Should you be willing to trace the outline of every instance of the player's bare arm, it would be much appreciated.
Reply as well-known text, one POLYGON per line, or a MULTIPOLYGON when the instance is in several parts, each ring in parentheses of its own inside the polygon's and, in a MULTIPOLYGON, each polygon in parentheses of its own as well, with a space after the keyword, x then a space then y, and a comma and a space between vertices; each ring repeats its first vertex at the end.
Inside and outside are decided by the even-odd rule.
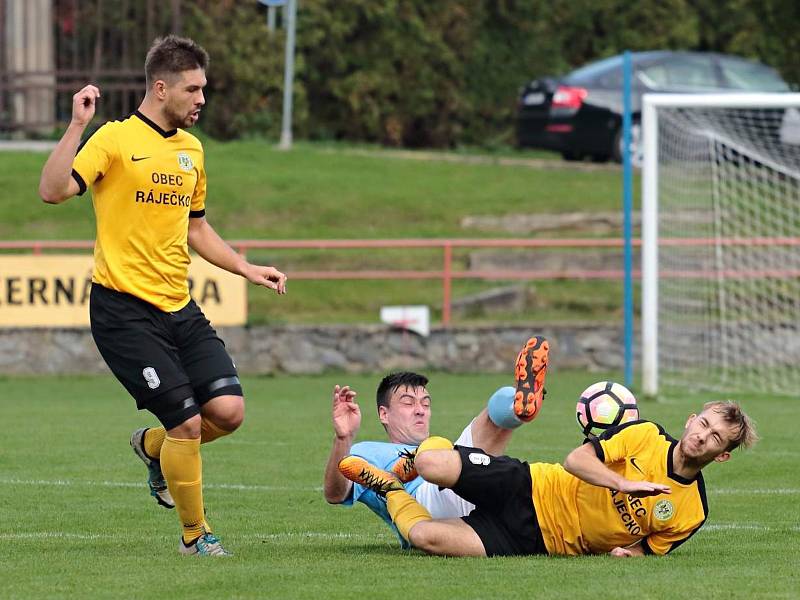
POLYGON ((488 411, 485 407, 470 424, 474 447, 480 448, 490 455, 500 455, 504 453, 513 433, 513 430, 504 428, 497 425, 490 419, 488 411))
POLYGON ((333 390, 332 419, 335 435, 325 472, 323 490, 326 501, 333 504, 341 503, 348 497, 353 483, 344 477, 338 469, 338 465, 342 458, 348 455, 360 426, 361 418, 360 407, 355 401, 357 393, 348 387, 336 385, 333 390))
POLYGON ((51 153, 43 168, 40 179, 39 190, 40 197, 47 203, 58 204, 80 192, 78 184, 71 176, 73 164, 83 133, 95 114, 95 108, 97 100, 100 96, 100 91, 96 86, 87 85, 73 96, 72 117, 70 124, 61 139, 51 153))
POLYGON ((670 493, 670 486, 646 481, 635 481, 626 479, 617 474, 607 467, 598 459, 592 446, 587 443, 573 450, 566 458, 563 465, 566 471, 588 483, 625 493, 637 497, 643 497, 670 493))
POLYGON ((280 294, 286 293, 286 275, 273 267, 250 264, 243 256, 233 250, 216 232, 203 216, 198 218, 190 218, 189 222, 188 237, 189 246, 207 261, 229 272, 243 276, 250 282, 273 290, 280 294))

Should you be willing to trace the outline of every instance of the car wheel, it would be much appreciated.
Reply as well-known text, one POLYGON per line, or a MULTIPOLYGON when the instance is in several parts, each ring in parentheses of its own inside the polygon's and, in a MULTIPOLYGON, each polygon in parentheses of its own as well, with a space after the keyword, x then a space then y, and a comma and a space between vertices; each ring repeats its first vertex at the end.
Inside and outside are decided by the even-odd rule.
MULTIPOLYGON (((641 126, 639 122, 635 120, 632 124, 631 129, 631 140, 630 144, 631 156, 631 162, 634 167, 641 168, 643 161, 643 149, 641 137, 641 126)), ((623 141, 622 137, 623 129, 621 125, 616 132, 611 150, 611 155, 616 162, 622 163, 623 141)))
POLYGON ((577 153, 573 151, 563 151, 562 154, 563 159, 567 161, 578 161, 582 160, 582 156, 577 153))

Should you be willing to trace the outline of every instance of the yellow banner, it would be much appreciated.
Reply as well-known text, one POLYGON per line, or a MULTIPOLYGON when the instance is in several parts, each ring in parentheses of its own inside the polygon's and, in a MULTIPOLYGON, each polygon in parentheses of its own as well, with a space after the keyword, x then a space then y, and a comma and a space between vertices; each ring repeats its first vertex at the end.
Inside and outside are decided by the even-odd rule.
MULTIPOLYGON (((89 255, 2 255, 0 259, 0 327, 89 327, 89 299, 93 258, 89 255)), ((191 295, 214 326, 241 325, 245 323, 247 313, 246 280, 212 265, 198 256, 193 256, 189 271, 191 295)))

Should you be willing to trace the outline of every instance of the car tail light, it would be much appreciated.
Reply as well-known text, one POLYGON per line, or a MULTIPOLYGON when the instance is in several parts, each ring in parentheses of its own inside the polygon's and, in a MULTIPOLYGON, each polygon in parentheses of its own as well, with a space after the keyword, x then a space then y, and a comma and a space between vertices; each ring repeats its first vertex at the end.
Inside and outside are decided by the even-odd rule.
POLYGON ((545 128, 546 131, 553 133, 571 133, 574 129, 573 125, 569 124, 548 124, 545 128))
POLYGON ((588 92, 585 88, 565 86, 561 85, 556 90, 552 98, 552 102, 551 106, 554 108, 562 108, 579 109, 587 96, 588 92))

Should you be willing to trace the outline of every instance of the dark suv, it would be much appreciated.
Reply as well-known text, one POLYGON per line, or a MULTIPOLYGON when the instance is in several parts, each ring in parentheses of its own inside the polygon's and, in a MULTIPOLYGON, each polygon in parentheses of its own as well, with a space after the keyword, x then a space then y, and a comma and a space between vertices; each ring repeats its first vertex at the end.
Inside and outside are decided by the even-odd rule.
MULTIPOLYGON (((566 160, 580 160, 587 156, 597 161, 621 160, 623 56, 618 55, 585 65, 560 78, 546 77, 532 81, 521 90, 518 102, 517 139, 519 147, 535 147, 559 151, 566 160)), ((762 64, 734 56, 711 53, 660 51, 631 53, 633 72, 632 82, 633 146, 637 147, 640 134, 639 120, 642 94, 650 92, 673 93, 736 92, 750 91, 769 92, 789 92, 790 88, 773 69, 762 64)))

